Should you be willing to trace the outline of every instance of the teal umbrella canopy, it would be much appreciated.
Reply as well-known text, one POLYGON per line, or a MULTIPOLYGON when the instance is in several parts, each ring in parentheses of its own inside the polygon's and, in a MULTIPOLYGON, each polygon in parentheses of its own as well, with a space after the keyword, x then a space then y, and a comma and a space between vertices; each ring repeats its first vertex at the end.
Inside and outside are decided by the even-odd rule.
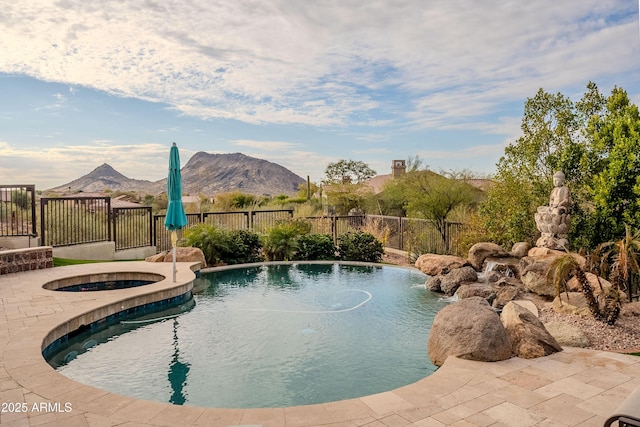
POLYGON ((172 231, 180 229, 187 225, 187 218, 182 203, 182 188, 180 168, 180 163, 178 147, 173 143, 170 152, 168 180, 167 183, 168 207, 165 219, 165 226, 168 230, 172 231))

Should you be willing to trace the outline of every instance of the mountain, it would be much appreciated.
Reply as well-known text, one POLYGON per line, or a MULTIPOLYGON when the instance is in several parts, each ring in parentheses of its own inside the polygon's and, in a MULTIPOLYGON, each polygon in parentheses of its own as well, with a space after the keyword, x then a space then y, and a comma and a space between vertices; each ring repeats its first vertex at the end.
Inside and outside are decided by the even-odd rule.
POLYGON ((300 184, 305 182, 304 179, 285 168, 277 164, 264 160, 251 157, 240 153, 224 154, 211 154, 204 152, 198 152, 189 160, 182 170, 182 178, 185 191, 193 193, 212 194, 236 190, 251 194, 274 196, 280 194, 286 194, 291 195, 296 193, 300 184))
MULTIPOLYGON (((240 153, 224 154, 211 154, 203 152, 197 152, 181 170, 183 186, 183 193, 212 195, 223 192, 236 191, 257 195, 269 195, 274 196, 280 194, 292 195, 296 193, 300 184, 305 182, 305 180, 282 166, 268 161, 251 157, 240 153)), ((105 163, 86 175, 68 183, 49 190, 55 192, 81 191, 86 192, 101 192, 107 189, 125 191, 132 191, 148 194, 158 194, 166 190, 166 178, 155 182, 127 178, 105 163)))
POLYGON ((152 188, 155 184, 152 181, 131 179, 118 172, 109 165, 104 163, 88 174, 61 186, 53 188, 47 191, 62 192, 75 192, 79 191, 92 193, 105 191, 105 189, 127 191, 146 192, 148 188, 152 188))

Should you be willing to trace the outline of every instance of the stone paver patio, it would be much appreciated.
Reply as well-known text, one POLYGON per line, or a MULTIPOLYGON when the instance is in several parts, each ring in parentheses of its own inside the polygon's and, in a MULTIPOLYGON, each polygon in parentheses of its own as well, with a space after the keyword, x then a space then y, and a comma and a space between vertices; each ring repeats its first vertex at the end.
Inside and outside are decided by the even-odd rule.
POLYGON ((0 276, 0 424, 6 426, 199 426, 255 425, 272 426, 420 426, 601 426, 606 418, 640 383, 640 358, 616 353, 569 348, 548 357, 526 360, 517 358, 495 363, 484 363, 451 358, 434 374, 413 384, 383 393, 338 402, 298 407, 259 409, 220 409, 179 406, 136 399, 111 393, 78 383, 59 374, 48 365, 41 354, 43 343, 80 325, 116 310, 171 297, 189 291, 194 275, 188 263, 179 263, 176 283, 171 282, 171 263, 122 262, 81 265, 0 276), (131 289, 78 293, 58 292, 42 289, 44 283, 85 273, 114 272, 153 272, 169 278, 154 284, 131 289))

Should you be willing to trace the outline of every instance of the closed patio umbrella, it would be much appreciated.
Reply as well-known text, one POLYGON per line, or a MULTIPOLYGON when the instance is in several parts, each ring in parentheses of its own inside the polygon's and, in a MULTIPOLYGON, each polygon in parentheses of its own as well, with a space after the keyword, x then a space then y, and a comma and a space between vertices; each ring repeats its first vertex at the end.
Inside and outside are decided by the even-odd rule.
POLYGON ((182 196, 179 152, 174 141, 170 151, 169 168, 167 185, 168 205, 165 221, 165 227, 171 232, 171 236, 173 257, 173 281, 176 282, 176 255, 177 235, 176 230, 181 229, 187 225, 187 218, 182 203, 182 196))

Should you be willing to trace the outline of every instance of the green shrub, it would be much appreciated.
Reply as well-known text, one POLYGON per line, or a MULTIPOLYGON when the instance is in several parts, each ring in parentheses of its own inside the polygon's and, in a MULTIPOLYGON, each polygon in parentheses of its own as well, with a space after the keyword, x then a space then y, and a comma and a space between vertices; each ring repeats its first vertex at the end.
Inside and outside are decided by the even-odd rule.
POLYGON ((349 232, 338 237, 338 250, 340 259, 348 261, 377 262, 381 262, 384 251, 383 244, 371 234, 360 231, 355 232, 349 232))
POLYGON ((298 248, 295 257, 296 260, 336 260, 336 248, 330 235, 326 234, 305 234, 298 237, 298 248))
POLYGON ((259 236, 253 232, 245 230, 229 230, 221 228, 208 224, 199 224, 189 228, 185 231, 183 245, 200 248, 203 252, 208 265, 231 264, 258 262, 262 260, 260 253, 261 248, 259 236))
POLYGON ((221 259, 227 264, 237 264, 258 262, 263 261, 263 256, 261 255, 262 245, 258 234, 248 230, 229 230, 227 233, 228 242, 225 246, 226 251, 221 251, 221 259))
POLYGON ((285 221, 279 221, 275 226, 271 227, 263 238, 263 251, 265 256, 268 261, 288 261, 293 259, 298 250, 298 240, 300 236, 309 232, 311 227, 308 222, 300 220, 287 220, 285 221))

